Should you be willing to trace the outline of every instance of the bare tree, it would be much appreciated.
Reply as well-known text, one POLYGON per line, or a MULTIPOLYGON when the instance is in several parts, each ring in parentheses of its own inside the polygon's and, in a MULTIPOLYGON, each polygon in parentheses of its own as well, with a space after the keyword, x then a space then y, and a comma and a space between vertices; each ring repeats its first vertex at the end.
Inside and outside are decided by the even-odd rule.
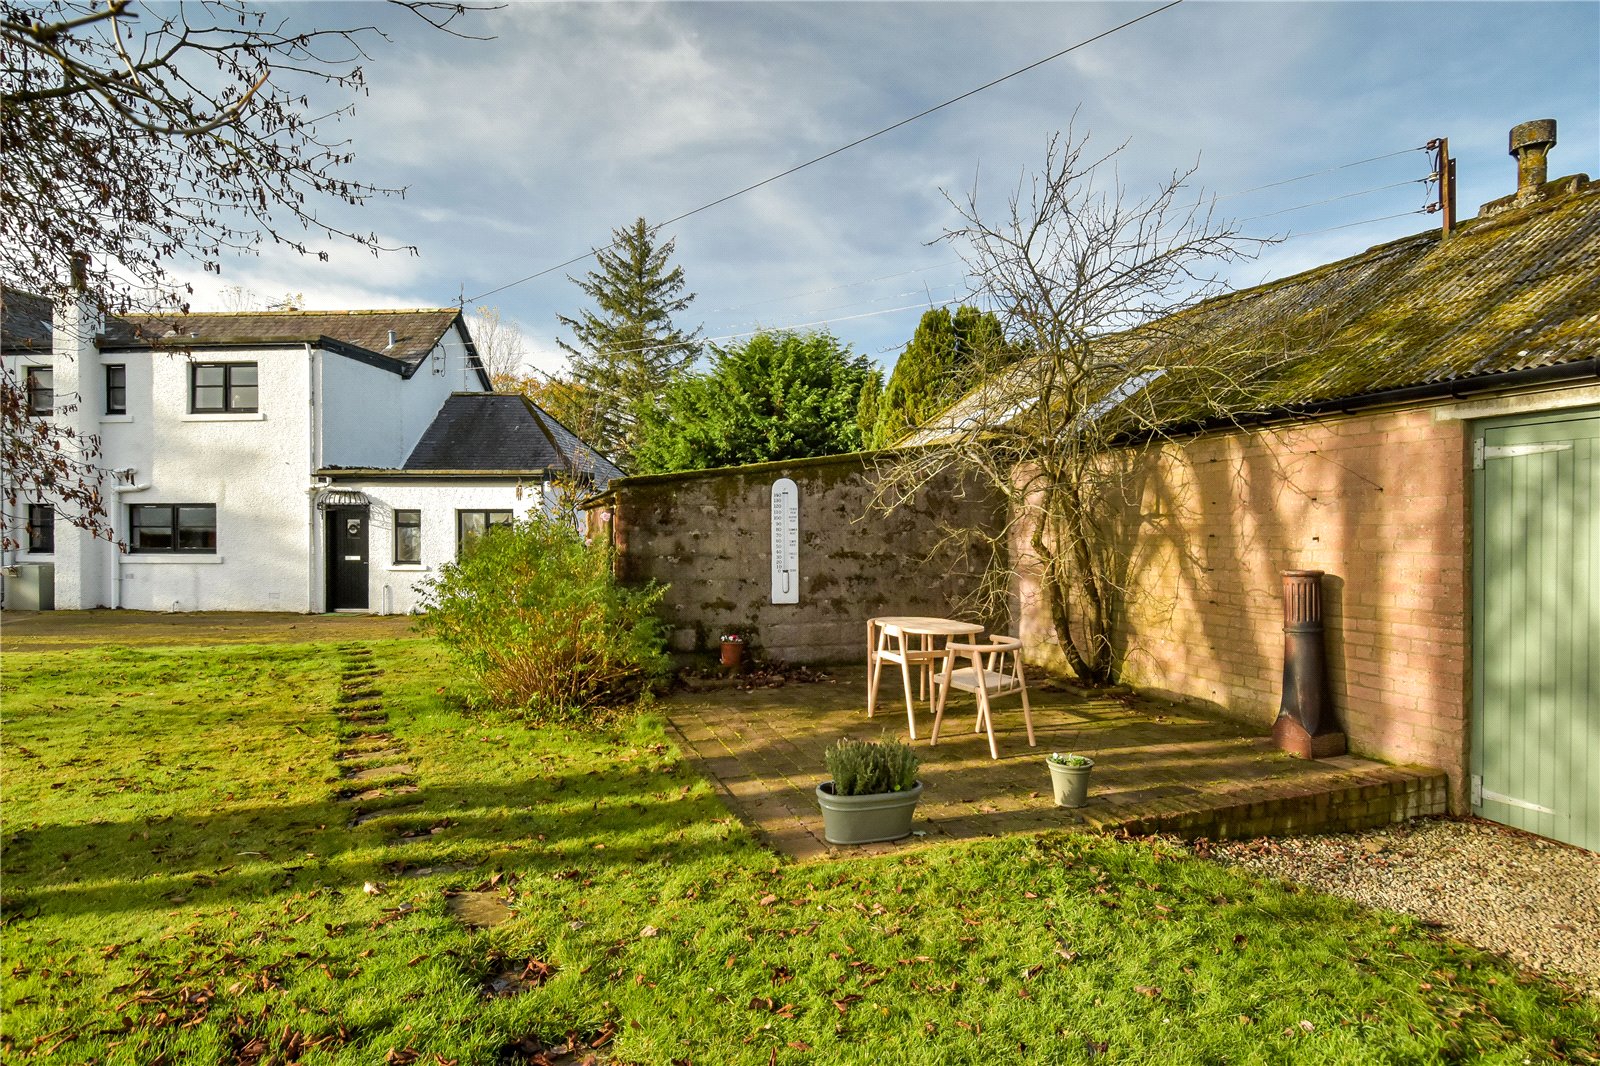
POLYGON ((249 312, 282 310, 293 311, 305 307, 306 301, 304 292, 286 292, 279 300, 273 301, 244 286, 235 284, 224 287, 217 300, 218 309, 225 312, 249 312))
POLYGON ((528 352, 526 339, 515 322, 504 319, 498 307, 480 306, 468 318, 468 325, 481 362, 496 390, 518 392, 517 384, 523 377, 524 365, 528 352))
MULTIPOLYGON (((403 192, 346 177, 353 155, 348 141, 328 133, 364 91, 368 44, 388 37, 375 25, 304 28, 293 23, 300 11, 228 0, 137 7, 133 0, 0 0, 0 133, 6 160, 0 171, 0 275, 8 285, 51 296, 69 276, 104 313, 186 307, 190 288, 169 272, 180 263, 220 274, 223 257, 273 243, 326 260, 315 242, 338 238, 373 252, 405 249, 330 220, 321 209, 332 203, 358 204, 403 192)), ((96 441, 71 439, 30 411, 22 383, 8 370, 0 379, 0 407, 7 458, 6 503, 58 494, 63 482, 62 463, 93 481, 96 441)), ((392 4, 453 35, 458 17, 490 5, 432 0, 389 0, 392 4)), ((63 515, 84 528, 100 530, 105 511, 95 490, 63 515)))
POLYGON ((993 596, 1007 595, 1012 575, 1008 547, 1024 546, 1037 564, 1040 589, 1060 647, 1076 676, 1095 684, 1114 681, 1119 667, 1112 640, 1124 586, 1117 525, 1125 514, 1129 448, 1156 438, 1175 422, 1190 422, 1235 409, 1253 373, 1276 358, 1272 344, 1222 357, 1198 320, 1182 310, 1223 290, 1216 268, 1251 254, 1260 245, 1214 217, 1190 184, 1194 169, 1173 173, 1146 196, 1136 197, 1121 182, 1114 164, 1121 147, 1102 155, 1090 155, 1088 139, 1069 130, 1049 138, 1043 170, 1019 183, 996 220, 980 208, 977 186, 963 199, 948 198, 962 220, 943 237, 959 246, 973 281, 973 297, 1001 319, 1005 339, 977 357, 970 394, 922 428, 882 472, 882 504, 892 507, 941 477, 973 478, 1008 504, 1005 528, 989 533, 994 561, 985 589, 993 596), (1194 358, 1203 340, 1206 358, 1194 358))
MULTIPOLYGON (((0 375, 0 426, 6 470, 4 485, 7 521, 0 530, 0 550, 10 551, 21 543, 24 502, 50 502, 52 515, 106 539, 112 535, 101 487, 101 472, 96 464, 101 452, 98 436, 82 434, 71 426, 41 415, 37 396, 30 397, 27 385, 7 366, 0 375)), ((77 406, 68 397, 52 397, 49 408, 53 413, 68 414, 77 406)))

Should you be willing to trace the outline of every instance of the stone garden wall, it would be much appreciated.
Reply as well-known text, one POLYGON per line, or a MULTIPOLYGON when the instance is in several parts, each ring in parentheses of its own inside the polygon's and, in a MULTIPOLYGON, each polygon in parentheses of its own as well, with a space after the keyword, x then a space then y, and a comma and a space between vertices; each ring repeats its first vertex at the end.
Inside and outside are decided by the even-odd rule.
POLYGON ((652 580, 669 585, 661 612, 670 626, 673 652, 716 654, 723 632, 739 632, 758 655, 791 663, 857 663, 865 661, 865 622, 871 616, 890 614, 972 615, 960 603, 976 587, 987 560, 975 537, 947 539, 947 529, 999 529, 1004 505, 979 489, 948 482, 927 487, 909 504, 887 517, 873 508, 875 476, 871 454, 619 479, 593 507, 591 517, 610 524, 620 579, 631 584, 652 580), (771 491, 775 480, 790 477, 799 489, 799 603, 771 603, 771 491))

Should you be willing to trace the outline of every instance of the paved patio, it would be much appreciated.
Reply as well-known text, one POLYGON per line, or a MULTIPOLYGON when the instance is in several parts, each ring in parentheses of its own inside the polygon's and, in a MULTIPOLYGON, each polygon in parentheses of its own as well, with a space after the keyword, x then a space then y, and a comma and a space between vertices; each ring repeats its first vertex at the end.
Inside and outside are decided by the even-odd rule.
POLYGON ((890 851, 934 841, 1066 828, 1139 833, 1175 832, 1192 837, 1247 837, 1324 829, 1357 829, 1445 811, 1445 774, 1421 767, 1396 767, 1352 756, 1309 762, 1278 753, 1263 734, 1187 707, 1132 693, 1090 694, 1050 680, 1031 687, 1037 747, 1029 749, 1018 700, 999 701, 995 715, 1000 760, 990 760, 985 736, 973 733, 976 711, 971 696, 954 694, 937 747, 928 744, 932 713, 919 703, 917 750, 923 761, 924 794, 916 812, 915 835, 905 842, 842 848, 824 843, 814 789, 826 776, 824 751, 841 738, 908 737, 905 709, 897 678, 886 678, 878 711, 870 721, 865 714, 865 668, 834 670, 835 681, 753 689, 712 685, 665 701, 670 727, 698 766, 717 783, 734 811, 776 849, 797 858, 890 851), (1055 750, 1083 752, 1096 760, 1087 807, 1076 811, 1054 807, 1045 756, 1055 750))

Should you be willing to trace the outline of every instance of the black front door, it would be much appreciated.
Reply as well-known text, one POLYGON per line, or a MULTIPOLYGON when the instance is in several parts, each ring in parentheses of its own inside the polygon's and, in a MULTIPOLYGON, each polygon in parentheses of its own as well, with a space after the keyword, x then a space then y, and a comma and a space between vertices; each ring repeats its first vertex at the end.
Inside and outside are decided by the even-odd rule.
POLYGON ((328 583, 328 610, 365 610, 369 608, 368 587, 368 508, 335 508, 327 511, 328 583))

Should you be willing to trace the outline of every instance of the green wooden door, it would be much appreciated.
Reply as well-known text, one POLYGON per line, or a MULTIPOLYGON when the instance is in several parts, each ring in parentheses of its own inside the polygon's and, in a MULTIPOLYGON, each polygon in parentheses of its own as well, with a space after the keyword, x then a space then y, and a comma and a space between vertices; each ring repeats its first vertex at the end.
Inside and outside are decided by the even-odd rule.
POLYGON ((1474 596, 1472 801, 1475 814, 1589 849, 1600 849, 1600 411, 1589 410, 1484 422, 1474 434, 1474 596))

